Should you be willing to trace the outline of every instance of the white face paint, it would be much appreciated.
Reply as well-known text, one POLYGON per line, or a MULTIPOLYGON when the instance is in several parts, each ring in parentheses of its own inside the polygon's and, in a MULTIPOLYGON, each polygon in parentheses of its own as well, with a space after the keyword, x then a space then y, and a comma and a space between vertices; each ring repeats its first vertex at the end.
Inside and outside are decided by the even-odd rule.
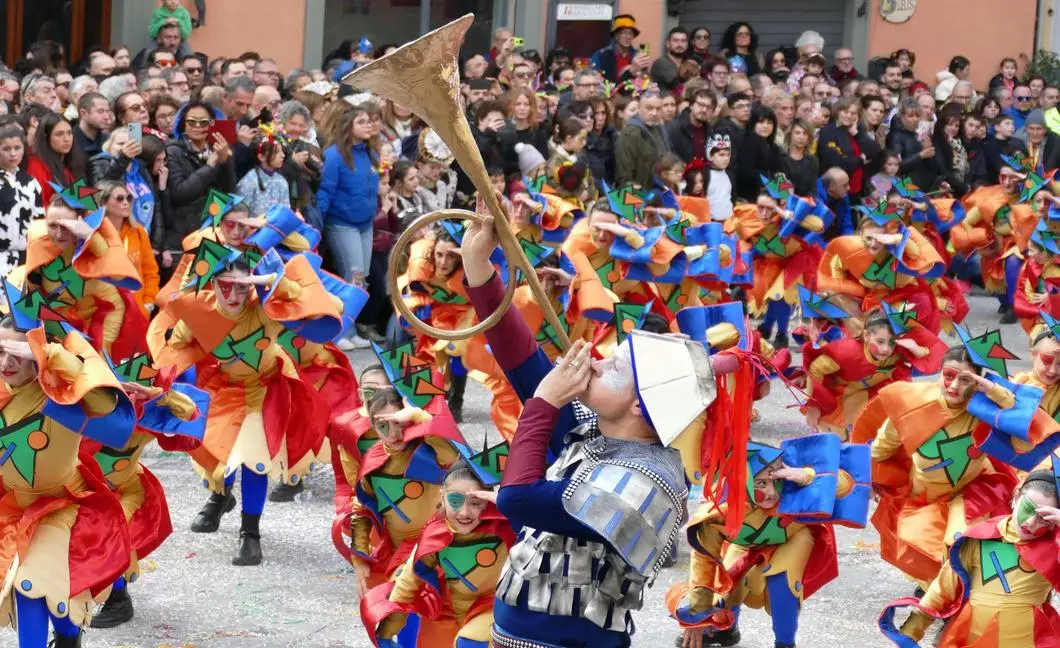
POLYGON ((605 366, 603 371, 600 376, 602 383, 611 390, 618 391, 629 385, 633 379, 633 375, 629 348, 628 344, 623 344, 616 349, 612 357, 605 366))

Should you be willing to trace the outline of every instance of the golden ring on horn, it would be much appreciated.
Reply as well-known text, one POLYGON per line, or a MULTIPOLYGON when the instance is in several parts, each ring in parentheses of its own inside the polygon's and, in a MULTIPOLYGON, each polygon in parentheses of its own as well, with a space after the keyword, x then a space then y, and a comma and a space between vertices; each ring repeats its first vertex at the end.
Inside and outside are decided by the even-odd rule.
POLYGON ((443 220, 455 219, 482 222, 484 216, 470 211, 453 209, 436 211, 420 217, 410 224, 395 242, 392 251, 391 262, 388 268, 388 282, 394 307, 409 324, 427 335, 437 339, 449 341, 467 339, 494 327, 506 313, 511 304, 518 282, 518 267, 513 264, 509 264, 507 286, 503 300, 499 306, 488 318, 469 328, 448 330, 434 327, 422 321, 416 316, 405 302, 400 292, 398 265, 392 261, 400 258, 406 248, 410 246, 416 238, 415 234, 425 227, 443 220))

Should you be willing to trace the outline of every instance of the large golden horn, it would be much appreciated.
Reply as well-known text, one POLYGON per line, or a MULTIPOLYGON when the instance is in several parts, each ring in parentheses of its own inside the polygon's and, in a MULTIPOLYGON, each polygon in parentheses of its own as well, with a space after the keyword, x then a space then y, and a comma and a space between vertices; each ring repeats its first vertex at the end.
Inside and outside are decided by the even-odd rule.
MULTIPOLYGON (((474 20, 474 14, 468 14, 401 47, 390 54, 359 68, 345 77, 343 82, 393 100, 413 112, 432 128, 451 149, 455 158, 471 180, 493 216, 499 242, 509 262, 509 278, 505 297, 500 307, 485 320, 468 329, 450 330, 437 329, 419 320, 402 299, 397 280, 397 265, 392 262, 389 268, 388 281, 394 306, 410 324, 431 337, 446 340, 466 339, 495 326, 508 309, 517 286, 516 271, 520 269, 565 350, 570 343, 557 316, 549 306, 551 302, 541 286, 510 225, 508 214, 496 195, 459 100, 460 86, 458 64, 458 52, 466 32, 474 20)), ((421 217, 411 224, 395 243, 392 258, 397 259, 423 226, 445 219, 481 220, 482 216, 466 210, 442 210, 421 217)))

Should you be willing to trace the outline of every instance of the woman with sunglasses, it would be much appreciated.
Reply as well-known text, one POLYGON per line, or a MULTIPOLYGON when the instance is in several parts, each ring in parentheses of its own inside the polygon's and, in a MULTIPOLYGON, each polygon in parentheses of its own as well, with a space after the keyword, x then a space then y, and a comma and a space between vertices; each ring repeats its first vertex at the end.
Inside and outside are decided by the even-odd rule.
MULTIPOLYGON (((860 414, 850 435, 854 443, 871 443, 873 485, 881 500, 872 520, 881 536, 881 556, 925 590, 940 573, 951 546, 977 521, 1009 512, 1010 495, 1017 483, 1012 468, 984 453, 972 432, 983 426, 993 435, 992 425, 1022 425, 1023 429, 1007 429, 1011 433, 1029 439, 1035 428, 1047 425, 1045 412, 1021 417, 1018 411, 1028 406, 1024 398, 1017 402, 1016 394, 998 381, 1008 375, 985 377, 984 367, 1005 372, 1005 362, 994 358, 1011 357, 998 341, 979 345, 962 329, 964 343, 945 352, 938 382, 902 381, 884 387, 860 414)), ((974 340, 988 340, 989 333, 974 340)))
POLYGON ((105 217, 117 232, 129 258, 141 279, 142 288, 131 293, 146 319, 154 309, 154 301, 159 289, 159 281, 158 266, 153 253, 147 230, 132 217, 133 195, 121 181, 106 180, 96 185, 100 192, 100 203, 105 211, 105 217))
POLYGON ((293 331, 319 342, 339 334, 341 316, 306 257, 296 256, 285 265, 272 250, 250 267, 246 253, 205 239, 196 252, 195 279, 154 321, 146 339, 157 368, 173 367, 178 374, 196 365, 198 387, 209 393, 211 401, 202 446, 191 453, 196 471, 212 494, 190 526, 195 533, 216 533, 223 515, 235 507, 234 482, 240 474, 242 517, 239 548, 231 563, 238 566, 261 564, 260 526, 269 477, 290 485, 301 481, 322 445, 329 417, 308 378, 301 375, 284 348, 283 339, 293 331))
MULTIPOLYGON (((376 391, 366 408, 379 441, 365 452, 353 484, 355 494, 350 521, 351 544, 350 555, 356 574, 356 590, 362 598, 370 589, 386 581, 409 557, 424 526, 435 512, 441 491, 440 473, 459 458, 451 442, 460 440, 459 432, 442 395, 433 396, 425 405, 426 410, 411 406, 409 398, 422 402, 421 396, 412 392, 415 385, 400 384, 401 390, 388 388, 376 391)), ((436 374, 428 380, 441 382, 436 374)))
MULTIPOLYGON (((711 42, 711 31, 706 27, 697 27, 691 33, 691 43, 690 54, 697 59, 704 71, 706 67, 705 64, 713 59, 714 55, 710 52, 711 42)), ((705 71, 702 74, 706 75, 705 71)))
POLYGON ((370 592, 362 609, 362 619, 371 639, 392 639, 408 627, 409 616, 419 617, 416 641, 421 646, 451 646, 465 648, 487 645, 491 638, 493 596, 509 549, 514 543, 514 534, 510 525, 496 507, 496 493, 486 487, 469 463, 460 460, 450 468, 443 482, 440 507, 420 532, 415 551, 393 583, 387 583, 370 592), (436 597, 440 600, 441 610, 425 604, 436 597))
POLYGON ((210 134, 210 129, 220 114, 203 101, 192 101, 187 104, 177 118, 174 136, 166 145, 169 195, 172 207, 171 221, 165 223, 161 246, 163 261, 161 269, 162 280, 166 280, 172 273, 181 252, 184 238, 199 227, 210 189, 226 193, 234 192, 236 185, 235 169, 231 147, 219 133, 210 134))

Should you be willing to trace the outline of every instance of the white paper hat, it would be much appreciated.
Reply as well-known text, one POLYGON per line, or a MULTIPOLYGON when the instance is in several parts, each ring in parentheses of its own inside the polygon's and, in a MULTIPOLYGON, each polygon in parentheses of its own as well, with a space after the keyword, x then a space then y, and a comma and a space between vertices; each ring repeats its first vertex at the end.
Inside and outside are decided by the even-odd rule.
POLYGON ((629 335, 628 340, 636 390, 645 418, 656 432, 664 445, 671 446, 684 431, 703 413, 716 397, 716 388, 709 354, 703 345, 689 339, 668 335, 654 334, 636 330, 629 335))

